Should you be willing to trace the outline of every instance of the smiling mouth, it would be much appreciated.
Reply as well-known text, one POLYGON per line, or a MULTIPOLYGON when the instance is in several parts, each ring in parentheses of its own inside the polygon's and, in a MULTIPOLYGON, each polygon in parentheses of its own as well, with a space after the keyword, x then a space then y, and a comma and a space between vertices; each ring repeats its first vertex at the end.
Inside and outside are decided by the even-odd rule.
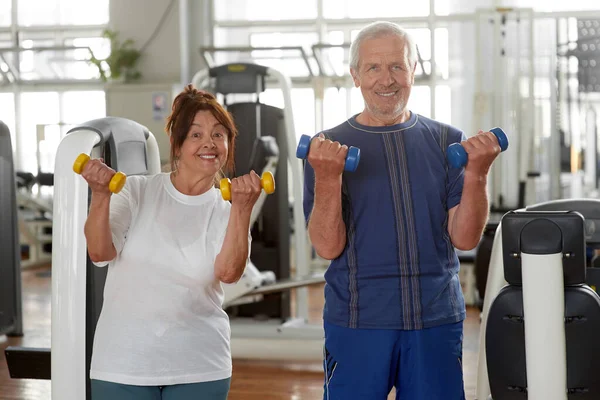
POLYGON ((376 92, 377 95, 384 97, 391 97, 398 93, 396 92, 398 91, 395 91, 391 92, 376 92))
POLYGON ((217 158, 217 156, 213 154, 201 154, 196 156, 200 158, 200 159, 207 160, 213 160, 217 158))

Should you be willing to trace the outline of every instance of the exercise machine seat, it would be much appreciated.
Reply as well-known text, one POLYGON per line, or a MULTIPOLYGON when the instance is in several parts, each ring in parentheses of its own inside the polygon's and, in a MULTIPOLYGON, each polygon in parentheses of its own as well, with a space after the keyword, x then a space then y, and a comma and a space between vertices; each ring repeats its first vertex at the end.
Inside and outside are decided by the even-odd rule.
MULTIPOLYGON (((563 257, 565 315, 564 321, 566 343, 567 395, 568 400, 585 400, 600 399, 600 296, 586 284, 586 262, 585 251, 586 245, 598 248, 600 231, 595 231, 596 221, 600 221, 600 201, 583 201, 573 200, 548 203, 528 209, 530 218, 546 218, 558 222, 557 214, 546 213, 550 211, 565 211, 563 215, 576 213, 580 218, 571 218, 568 225, 560 225, 563 237, 563 254, 569 253, 569 257, 563 257)), ((507 284, 498 294, 490 306, 485 335, 485 350, 487 354, 487 365, 491 396, 492 400, 505 400, 528 399, 525 339, 525 326, 527 319, 524 315, 523 293, 520 257, 515 257, 515 250, 519 249, 520 231, 524 224, 515 223, 514 213, 509 213, 503 218, 502 241, 503 245, 504 273, 507 284)), ((544 285, 544 276, 539 276, 539 285, 544 285)))

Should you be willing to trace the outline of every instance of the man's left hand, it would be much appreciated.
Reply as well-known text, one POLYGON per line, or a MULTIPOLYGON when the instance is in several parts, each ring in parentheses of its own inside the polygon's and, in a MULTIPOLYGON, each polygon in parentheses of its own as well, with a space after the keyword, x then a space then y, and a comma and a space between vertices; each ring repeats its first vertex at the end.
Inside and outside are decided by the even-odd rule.
POLYGON ((480 130, 476 135, 461 143, 461 144, 468 155, 468 161, 464 172, 471 172, 481 176, 487 176, 491 165, 498 155, 500 154, 501 150, 497 137, 491 132, 485 132, 480 130))

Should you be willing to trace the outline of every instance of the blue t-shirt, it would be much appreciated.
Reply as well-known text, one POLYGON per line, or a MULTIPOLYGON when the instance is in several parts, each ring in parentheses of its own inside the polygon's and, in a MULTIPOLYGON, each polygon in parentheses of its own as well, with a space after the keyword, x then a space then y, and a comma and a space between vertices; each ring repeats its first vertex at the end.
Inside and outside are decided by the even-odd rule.
MULTIPOLYGON (((459 279, 459 261, 447 230, 448 210, 460 203, 463 185, 463 169, 454 169, 447 164, 445 150, 449 144, 467 139, 462 131, 412 112, 408 122, 391 126, 373 127, 359 124, 354 116, 335 128, 323 132, 329 139, 361 149, 359 165, 356 172, 343 172, 342 211, 347 233, 345 249, 339 257, 331 261, 326 273, 324 318, 328 323, 353 328, 401 329, 405 330, 420 329, 464 320, 466 314, 464 300, 459 279)), ((304 212, 308 222, 314 201, 314 169, 305 161, 304 212)))

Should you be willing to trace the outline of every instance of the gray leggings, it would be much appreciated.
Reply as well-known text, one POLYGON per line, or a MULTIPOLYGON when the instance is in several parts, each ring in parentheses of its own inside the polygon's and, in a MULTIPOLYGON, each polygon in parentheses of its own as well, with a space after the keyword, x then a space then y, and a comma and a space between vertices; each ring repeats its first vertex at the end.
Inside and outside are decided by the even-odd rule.
POLYGON ((92 400, 196 400, 226 400, 228 395, 231 378, 221 380, 206 382, 165 386, 138 386, 121 384, 92 379, 91 384, 92 400))

